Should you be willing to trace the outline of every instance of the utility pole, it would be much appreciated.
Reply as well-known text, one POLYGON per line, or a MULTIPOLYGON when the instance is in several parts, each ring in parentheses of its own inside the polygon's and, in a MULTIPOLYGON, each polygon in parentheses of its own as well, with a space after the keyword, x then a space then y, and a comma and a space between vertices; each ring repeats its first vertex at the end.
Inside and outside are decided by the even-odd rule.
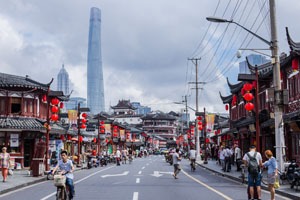
POLYGON ((278 53, 278 45, 277 30, 276 13, 275 0, 269 0, 270 10, 270 15, 271 35, 271 39, 272 43, 271 47, 272 55, 272 62, 274 59, 273 74, 273 83, 275 91, 275 101, 274 105, 275 117, 275 138, 276 157, 278 160, 279 166, 278 166, 281 171, 284 169, 284 161, 283 157, 284 157, 285 140, 283 130, 283 123, 282 114, 283 110, 282 101, 282 91, 280 79, 280 61, 278 53))
MULTIPOLYGON (((196 111, 195 115, 198 111, 198 84, 202 83, 202 84, 205 82, 198 82, 198 61, 202 60, 200 59, 202 58, 189 58, 188 60, 192 61, 195 66, 196 71, 196 75, 195 82, 191 82, 189 83, 195 84, 196 88, 195 87, 196 91, 196 111)), ((197 118, 196 118, 195 122, 196 127, 195 132, 195 136, 196 152, 196 160, 199 160, 200 156, 200 151, 199 134, 198 125, 197 118)))

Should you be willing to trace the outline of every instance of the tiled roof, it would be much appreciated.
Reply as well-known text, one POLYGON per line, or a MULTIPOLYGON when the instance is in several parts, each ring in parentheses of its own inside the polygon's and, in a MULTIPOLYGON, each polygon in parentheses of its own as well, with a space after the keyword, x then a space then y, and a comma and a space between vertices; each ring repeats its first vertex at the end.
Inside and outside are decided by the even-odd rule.
POLYGON ((177 119, 175 117, 165 113, 159 112, 153 112, 155 113, 150 113, 140 119, 145 120, 172 120, 170 121, 174 120, 173 121, 177 119))
POLYGON ((131 103, 130 104, 130 100, 119 100, 118 104, 115 106, 110 107, 113 109, 130 109, 135 110, 138 108, 133 107, 131 103))
POLYGON ((41 130, 45 129, 42 123, 42 122, 35 118, 30 118, 12 117, 1 117, 0 120, 0 130, 3 129, 14 129, 33 130, 41 130))
POLYGON ((290 47, 291 51, 291 53, 298 54, 299 56, 300 52, 300 42, 294 42, 291 37, 289 33, 287 26, 286 28, 286 32, 288 43, 290 47))
POLYGON ((28 76, 24 77, 13 75, 2 73, 0 73, 0 87, 3 88, 21 88, 36 89, 40 89, 46 91, 47 91, 49 84, 51 84, 52 80, 50 83, 46 84, 40 83, 29 78, 28 76))

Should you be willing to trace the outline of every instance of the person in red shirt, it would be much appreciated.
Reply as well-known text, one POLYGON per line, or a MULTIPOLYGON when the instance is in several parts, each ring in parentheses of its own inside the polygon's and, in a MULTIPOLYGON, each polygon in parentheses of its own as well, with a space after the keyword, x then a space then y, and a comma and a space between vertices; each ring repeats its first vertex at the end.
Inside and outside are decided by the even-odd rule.
POLYGON ((96 156, 96 151, 97 150, 93 149, 91 154, 92 156, 96 156))

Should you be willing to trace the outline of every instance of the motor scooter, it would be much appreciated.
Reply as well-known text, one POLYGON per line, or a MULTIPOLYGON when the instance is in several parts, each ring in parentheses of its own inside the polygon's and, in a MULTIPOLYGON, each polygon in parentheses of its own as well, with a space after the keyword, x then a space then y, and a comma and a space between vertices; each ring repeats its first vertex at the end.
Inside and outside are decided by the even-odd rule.
POLYGON ((93 167, 98 167, 99 165, 99 163, 96 156, 88 156, 88 160, 87 167, 89 169, 93 167))

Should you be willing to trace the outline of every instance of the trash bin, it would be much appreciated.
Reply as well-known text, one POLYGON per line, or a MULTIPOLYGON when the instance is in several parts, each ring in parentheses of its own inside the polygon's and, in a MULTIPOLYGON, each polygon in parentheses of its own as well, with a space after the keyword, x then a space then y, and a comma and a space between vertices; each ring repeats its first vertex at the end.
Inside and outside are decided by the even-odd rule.
POLYGON ((32 161, 32 166, 31 164, 32 170, 32 176, 37 177, 37 176, 41 176, 43 175, 44 167, 43 158, 33 158, 32 161))

